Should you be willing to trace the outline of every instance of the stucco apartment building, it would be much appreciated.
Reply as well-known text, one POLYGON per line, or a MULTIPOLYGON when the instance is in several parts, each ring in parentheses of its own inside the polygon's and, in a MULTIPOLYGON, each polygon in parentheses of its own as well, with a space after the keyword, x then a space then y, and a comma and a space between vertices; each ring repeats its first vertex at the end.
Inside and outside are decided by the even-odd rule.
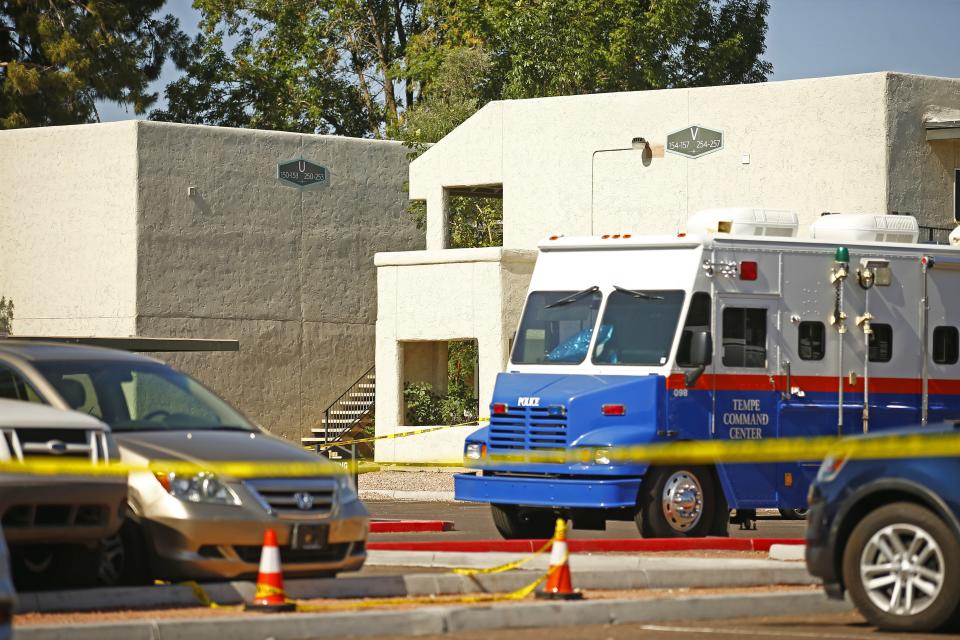
MULTIPOLYGON (((490 103, 409 165, 410 198, 427 201, 426 250, 377 254, 377 434, 405 430, 402 385, 415 380, 442 381, 447 340, 476 339, 479 352, 478 389, 481 415, 487 415, 497 372, 504 371, 539 241, 553 234, 582 235, 627 232, 653 234, 683 232, 688 215, 702 209, 735 206, 796 210, 804 227, 824 212, 913 214, 923 225, 950 228, 960 216, 960 80, 891 73, 872 74, 747 85, 560 97, 490 103), (476 249, 448 249, 448 201, 461 193, 503 197, 503 247, 476 249)), ((476 427, 465 427, 378 443, 378 461, 460 461, 463 437, 476 427)))
POLYGON ((160 354, 162 358, 198 377, 264 426, 294 440, 320 426, 324 409, 374 365, 375 252, 422 249, 424 240, 406 212, 407 151, 400 143, 315 135, 130 121, 123 122, 0 132, 0 294, 16 301, 15 334, 57 336, 218 338, 239 340, 239 352, 160 354), (314 174, 281 177, 302 168, 314 174))

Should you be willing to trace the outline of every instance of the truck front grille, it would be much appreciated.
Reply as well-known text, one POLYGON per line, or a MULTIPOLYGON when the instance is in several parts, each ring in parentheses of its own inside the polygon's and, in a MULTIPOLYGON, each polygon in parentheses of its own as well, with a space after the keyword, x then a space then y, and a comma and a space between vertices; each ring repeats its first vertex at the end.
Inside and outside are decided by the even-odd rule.
POLYGON ((489 430, 489 450, 496 451, 535 450, 540 451, 562 451, 567 443, 567 415, 550 415, 547 407, 516 407, 510 406, 506 414, 496 414, 491 416, 489 430))
POLYGON ((245 485, 258 498, 262 505, 268 512, 281 518, 294 519, 325 516, 333 510, 336 493, 336 480, 332 477, 326 478, 287 478, 246 480, 245 485))
POLYGON ((108 462, 109 458, 106 432, 101 430, 26 428, 12 428, 2 430, 2 442, 0 442, 0 459, 23 461, 25 457, 50 456, 88 459, 91 463, 108 462))

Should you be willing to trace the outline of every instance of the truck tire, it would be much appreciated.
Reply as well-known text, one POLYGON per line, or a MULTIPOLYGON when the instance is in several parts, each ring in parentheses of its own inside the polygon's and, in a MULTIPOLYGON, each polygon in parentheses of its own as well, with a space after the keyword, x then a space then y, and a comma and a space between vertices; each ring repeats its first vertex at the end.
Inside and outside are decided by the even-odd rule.
POLYGON ((845 546, 842 562, 843 580, 855 605, 868 622, 883 630, 924 632, 936 630, 948 624, 960 605, 960 544, 944 521, 925 507, 912 503, 902 502, 887 505, 870 512, 854 528, 845 546))
POLYGON ((779 511, 782 519, 787 520, 806 520, 808 509, 804 508, 784 509, 780 508, 779 511))
POLYGON ((503 505, 491 504, 491 511, 496 528, 504 539, 549 539, 554 535, 556 519, 552 511, 540 509, 526 509, 511 505, 503 505))
POLYGON ((717 509, 721 509, 725 523, 728 511, 725 502, 721 506, 722 494, 717 485, 714 474, 710 468, 699 466, 673 466, 653 469, 641 488, 635 520, 641 535, 646 538, 701 537, 714 534, 717 527, 717 509))

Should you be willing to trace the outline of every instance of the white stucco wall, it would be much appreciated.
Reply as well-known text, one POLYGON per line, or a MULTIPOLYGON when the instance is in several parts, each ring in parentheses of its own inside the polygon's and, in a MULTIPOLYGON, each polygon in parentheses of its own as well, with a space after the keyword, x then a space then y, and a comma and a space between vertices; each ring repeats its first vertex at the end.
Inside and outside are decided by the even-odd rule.
MULTIPOLYGON (((744 85, 547 98, 491 103, 410 165, 411 197, 438 204, 443 188, 480 184, 503 184, 505 248, 530 248, 552 232, 573 235, 614 232, 672 233, 683 229, 688 215, 700 209, 731 206, 755 206, 798 210, 803 224, 809 224, 824 211, 862 212, 907 211, 945 212, 945 174, 936 165, 955 161, 952 145, 940 154, 924 141, 922 123, 926 113, 960 110, 959 81, 889 73, 872 74, 744 85), (644 163, 640 150, 606 151, 631 147, 632 137, 642 136, 655 146, 665 144, 667 135, 694 124, 724 132, 724 149, 692 160, 668 153, 644 163)), ((428 228, 428 247, 437 249, 444 230, 428 228)), ((438 206, 431 207, 430 225, 443 223, 438 206)))
MULTIPOLYGON (((505 364, 510 337, 515 328, 517 309, 521 306, 535 258, 535 252, 486 248, 377 254, 376 262, 378 268, 377 379, 376 433, 383 435, 417 428, 405 426, 401 411, 402 375, 403 369, 401 341, 477 339, 479 365, 478 379, 480 415, 487 416, 496 376, 505 364)), ((376 460, 382 462, 462 462, 463 439, 477 427, 459 427, 424 435, 380 441, 376 447, 376 460)))
POLYGON ((21 334, 126 336, 135 334, 137 165, 136 146, 136 125, 130 121, 95 126, 70 126, 0 132, 0 294, 15 301, 14 331, 21 334))
MULTIPOLYGON (((885 72, 861 75, 733 86, 560 97, 490 103, 410 165, 410 198, 428 201, 427 252, 377 256, 380 300, 377 329, 378 389, 377 429, 386 434, 398 423, 399 378, 383 378, 384 369, 399 371, 397 341, 448 339, 460 335, 499 302, 499 330, 492 320, 479 322, 492 333, 481 344, 499 344, 499 348, 480 349, 481 407, 485 413, 494 376, 506 364, 505 346, 516 327, 530 273, 525 266, 515 272, 503 261, 499 278, 478 256, 496 254, 446 252, 446 190, 483 185, 502 185, 504 250, 529 249, 551 234, 581 235, 623 232, 671 234, 684 229, 688 215, 705 208, 744 206, 797 210, 804 227, 825 211, 860 213, 896 211, 914 213, 924 225, 951 226, 953 211, 953 171, 960 166, 960 142, 926 142, 924 120, 960 120, 960 81, 885 72), (668 134, 695 125, 724 132, 724 149, 695 159, 662 152, 668 134), (648 157, 631 145, 634 137, 644 137, 652 147, 648 157)), ((378 459, 417 461, 439 456, 459 460, 462 435, 456 430, 378 444, 378 459)))

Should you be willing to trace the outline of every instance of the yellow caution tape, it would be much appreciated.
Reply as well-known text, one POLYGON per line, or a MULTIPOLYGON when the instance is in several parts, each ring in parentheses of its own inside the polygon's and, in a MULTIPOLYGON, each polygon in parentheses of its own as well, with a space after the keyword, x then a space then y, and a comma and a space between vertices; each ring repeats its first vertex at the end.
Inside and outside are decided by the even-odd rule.
MULTIPOLYGON (((760 462, 817 461, 829 455, 852 459, 890 459, 916 457, 960 457, 960 433, 924 433, 920 427, 915 433, 858 438, 818 437, 731 441, 727 440, 690 441, 618 447, 601 447, 604 456, 614 463, 680 464, 753 463, 760 462)), ((19 461, 0 461, 0 473, 43 475, 114 476, 143 472, 162 474, 174 473, 186 475, 204 472, 235 478, 280 477, 305 477, 342 474, 346 471, 362 473, 378 468, 365 461, 347 461, 343 464, 333 464, 323 458, 313 462, 209 461, 198 462, 154 461, 145 466, 116 463, 93 464, 86 460, 51 457, 35 457, 19 461)), ((500 468, 528 464, 592 464, 598 448, 577 447, 553 452, 526 451, 508 454, 493 454, 481 460, 463 462, 469 468, 500 468)), ((399 437, 431 431, 420 430, 390 436, 399 437)), ((417 466, 434 466, 425 463, 417 466)))
MULTIPOLYGON (((371 599, 356 602, 315 605, 299 600, 288 598, 284 590, 262 583, 256 584, 255 600, 275 596, 283 597, 285 602, 295 604, 297 612, 317 612, 360 609, 413 604, 465 604, 518 600, 528 597, 541 584, 566 563, 569 557, 569 550, 559 565, 549 567, 547 571, 535 580, 512 592, 504 594, 484 594, 418 597, 402 597, 371 599)), ((453 569, 453 573, 466 576, 480 574, 500 573, 514 569, 539 556, 552 546, 556 535, 539 549, 522 560, 486 569, 453 569)), ((234 608, 215 603, 200 585, 194 581, 179 583, 190 587, 201 606, 213 608, 234 608)))
POLYGON ((452 428, 468 426, 479 426, 480 423, 490 421, 486 416, 473 421, 456 424, 436 426, 415 430, 351 440, 347 441, 337 441, 316 445, 320 449, 330 448, 335 446, 339 447, 390 439, 401 438, 424 434, 452 428))
POLYGON ((546 551, 552 546, 554 540, 550 539, 543 546, 532 554, 522 559, 493 567, 485 568, 454 568, 451 572, 455 574, 467 576, 482 574, 495 574, 510 571, 518 568, 526 564, 546 551))

